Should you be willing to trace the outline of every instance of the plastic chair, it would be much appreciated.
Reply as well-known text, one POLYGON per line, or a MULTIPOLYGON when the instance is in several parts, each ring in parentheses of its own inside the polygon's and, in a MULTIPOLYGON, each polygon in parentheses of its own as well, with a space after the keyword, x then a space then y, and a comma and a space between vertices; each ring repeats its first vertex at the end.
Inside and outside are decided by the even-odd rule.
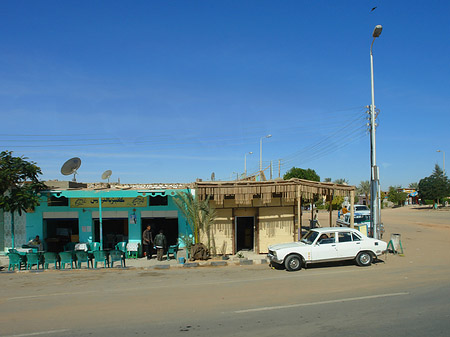
POLYGON ((73 256, 73 252, 61 252, 59 253, 60 261, 60 269, 65 269, 65 266, 68 262, 70 265, 71 269, 73 269, 73 264, 74 260, 73 256))
POLYGON ((27 253, 26 256, 27 260, 26 264, 26 268, 27 270, 31 270, 33 265, 37 265, 36 266, 39 271, 39 264, 42 264, 40 260, 40 256, 36 253, 27 253))
POLYGON ((123 269, 124 265, 124 254, 122 251, 118 250, 112 250, 109 252, 110 266, 112 269, 113 267, 113 263, 116 262, 120 261, 121 262, 121 266, 123 269))
POLYGON ((93 263, 89 256, 89 254, 85 251, 76 251, 75 253, 77 261, 76 262, 77 268, 80 269, 81 269, 81 267, 82 263, 86 262, 87 264, 87 268, 89 268, 89 262, 93 263))
POLYGON ((49 269, 48 267, 50 263, 54 263, 55 265, 55 269, 59 268, 58 267, 58 264, 57 266, 59 260, 58 258, 58 254, 53 252, 45 252, 44 255, 44 269, 49 269))
POLYGON ((92 252, 101 250, 101 244, 98 242, 93 242, 89 244, 90 248, 89 252, 92 252))
POLYGON ((132 258, 137 259, 139 254, 139 249, 140 243, 138 243, 134 242, 136 243, 128 243, 127 246, 127 258, 132 258))
POLYGON ((122 242, 124 241, 117 243, 115 246, 115 250, 118 250, 126 254, 127 252, 127 242, 122 242))
POLYGON ((105 268, 109 266, 107 252, 106 252, 102 250, 97 250, 93 252, 93 254, 95 261, 93 265, 93 268, 97 268, 97 264, 101 262, 103 262, 105 268))
POLYGON ((170 259, 169 255, 170 253, 174 255, 175 260, 177 260, 177 254, 179 246, 179 244, 175 245, 171 245, 168 247, 167 256, 167 260, 171 260, 170 259))
POLYGON ((17 253, 12 252, 8 253, 9 260, 9 264, 8 271, 13 267, 13 270, 15 270, 15 266, 18 266, 18 269, 21 270, 21 266, 22 262, 21 256, 17 253))

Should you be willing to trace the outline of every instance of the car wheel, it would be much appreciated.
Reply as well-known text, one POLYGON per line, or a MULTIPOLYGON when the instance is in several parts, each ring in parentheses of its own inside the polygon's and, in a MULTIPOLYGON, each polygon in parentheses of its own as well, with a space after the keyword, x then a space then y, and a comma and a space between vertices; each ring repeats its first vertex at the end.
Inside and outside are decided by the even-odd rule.
POLYGON ((358 266, 370 266, 372 262, 373 259, 371 254, 367 252, 361 252, 357 255, 356 260, 356 262, 358 266))
POLYGON ((288 257, 285 262, 285 266, 288 271, 297 271, 301 269, 302 267, 302 258, 296 255, 292 255, 288 257))

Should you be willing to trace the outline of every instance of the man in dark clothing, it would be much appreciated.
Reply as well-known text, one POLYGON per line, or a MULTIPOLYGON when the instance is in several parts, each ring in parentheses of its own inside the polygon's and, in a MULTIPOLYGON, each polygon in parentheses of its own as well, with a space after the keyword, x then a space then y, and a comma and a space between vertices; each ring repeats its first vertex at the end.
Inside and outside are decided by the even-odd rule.
POLYGON ((143 233, 143 242, 144 250, 146 254, 148 260, 150 260, 152 257, 152 251, 153 245, 154 245, 152 236, 151 227, 149 224, 146 229, 143 233))
POLYGON ((162 229, 158 232, 160 233, 156 235, 154 242, 155 245, 157 250, 157 257, 158 261, 162 261, 163 259, 164 250, 165 250, 167 245, 167 241, 162 229))

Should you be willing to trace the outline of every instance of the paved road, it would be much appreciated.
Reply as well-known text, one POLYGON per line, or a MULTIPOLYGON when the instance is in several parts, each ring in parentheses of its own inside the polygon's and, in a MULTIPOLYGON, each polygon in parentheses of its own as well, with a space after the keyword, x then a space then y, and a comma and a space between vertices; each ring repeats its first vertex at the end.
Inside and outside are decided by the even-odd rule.
POLYGON ((124 270, 109 270, 53 271, 42 273, 0 273, 0 336, 133 336, 137 335, 162 336, 369 336, 448 336, 450 329, 450 266, 447 252, 450 235, 446 223, 437 229, 429 228, 432 224, 414 215, 411 221, 394 225, 393 230, 404 233, 405 257, 389 255, 385 261, 364 269, 349 263, 334 265, 320 265, 293 273, 271 269, 266 265, 219 267, 205 267, 194 269, 148 270, 144 269, 124 270))

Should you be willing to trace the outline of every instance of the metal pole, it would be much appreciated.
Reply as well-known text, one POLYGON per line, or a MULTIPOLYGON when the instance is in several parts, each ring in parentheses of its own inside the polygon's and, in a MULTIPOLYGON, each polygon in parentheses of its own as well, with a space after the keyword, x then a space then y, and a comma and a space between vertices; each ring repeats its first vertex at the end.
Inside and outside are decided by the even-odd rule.
POLYGON ((100 242, 100 246, 102 250, 103 248, 103 239, 102 222, 102 201, 100 196, 99 198, 99 228, 100 242))
POLYGON ((259 167, 260 173, 262 170, 262 141, 264 137, 261 137, 260 140, 260 161, 259 165, 260 163, 259 167))
POLYGON ((371 77, 371 98, 372 100, 370 108, 370 134, 371 156, 371 207, 370 211, 371 213, 371 217, 372 237, 379 239, 379 235, 378 228, 380 221, 380 215, 379 188, 379 170, 376 164, 376 135, 375 112, 374 85, 373 56, 373 45, 376 38, 381 32, 381 26, 377 26, 374 31, 373 38, 374 36, 370 49, 370 55, 371 77), (375 30, 379 27, 380 31, 376 36, 375 34, 375 30))

